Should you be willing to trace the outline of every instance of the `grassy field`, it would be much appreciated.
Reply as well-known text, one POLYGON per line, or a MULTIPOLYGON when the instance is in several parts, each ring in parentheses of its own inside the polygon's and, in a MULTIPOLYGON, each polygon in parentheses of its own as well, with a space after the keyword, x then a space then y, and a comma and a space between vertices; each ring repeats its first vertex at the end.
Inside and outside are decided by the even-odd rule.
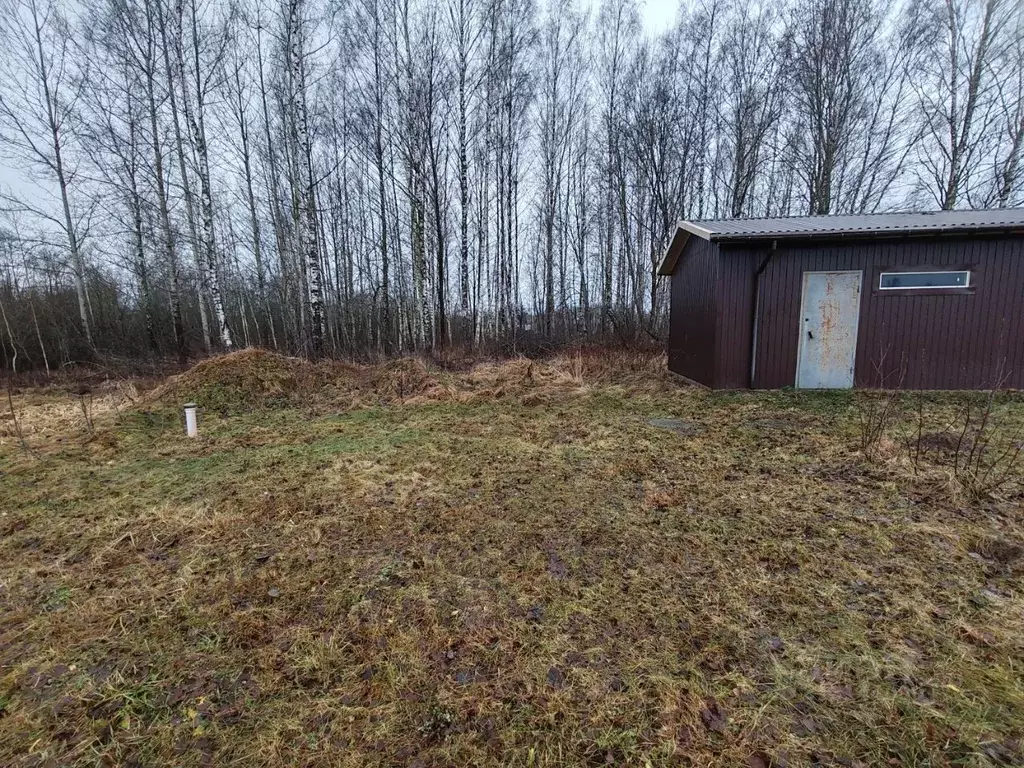
MULTIPOLYGON (((572 359, 561 367, 520 361, 451 375, 408 363, 358 371, 283 365, 253 388, 211 367, 142 398, 131 384, 83 397, 91 433, 78 399, 59 389, 22 391, 12 399, 32 455, 22 450, 8 412, 0 452, 0 765, 675 766, 1020 766, 1024 719, 1024 517, 1018 469, 991 493, 959 486, 939 448, 913 466, 894 431, 866 459, 859 443, 865 406, 852 394, 774 393, 718 394, 677 386, 656 370, 598 375, 572 359), (205 405, 199 441, 185 439, 175 405, 190 395, 205 405)), ((1024 420, 1024 403, 1000 398, 991 420, 1005 426, 1024 420)), ((940 397, 926 411, 940 422, 957 409, 940 397)))

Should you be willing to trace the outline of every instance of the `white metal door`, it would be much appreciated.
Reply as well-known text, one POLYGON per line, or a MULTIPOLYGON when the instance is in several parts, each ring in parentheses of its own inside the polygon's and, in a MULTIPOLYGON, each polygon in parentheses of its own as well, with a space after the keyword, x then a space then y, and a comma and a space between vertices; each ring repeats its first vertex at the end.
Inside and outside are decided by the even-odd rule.
POLYGON ((805 272, 803 278, 800 335, 796 384, 797 388, 822 389, 839 389, 853 387, 862 280, 862 271, 837 271, 833 272, 805 272))

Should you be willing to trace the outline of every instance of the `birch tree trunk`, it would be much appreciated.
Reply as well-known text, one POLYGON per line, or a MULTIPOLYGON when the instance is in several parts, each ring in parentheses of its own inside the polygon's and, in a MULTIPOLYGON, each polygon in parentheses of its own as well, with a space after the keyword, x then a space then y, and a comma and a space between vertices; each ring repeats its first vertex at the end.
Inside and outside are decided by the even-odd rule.
POLYGON ((193 53, 193 71, 196 101, 194 114, 190 110, 190 102, 186 80, 182 78, 183 106, 186 117, 190 123, 194 148, 198 159, 202 220, 201 249, 204 255, 206 282, 216 322, 219 341, 223 349, 230 351, 233 345, 231 333, 227 323, 219 276, 217 252, 214 231, 214 214, 208 148, 205 126, 205 94, 200 57, 200 43, 196 4, 194 0, 190 4, 191 33, 193 53))
MULTIPOLYGON (((59 189, 64 227, 68 241, 80 320, 83 334, 89 346, 94 347, 85 282, 85 266, 77 231, 71 210, 68 176, 64 164, 62 134, 58 119, 59 93, 55 91, 55 84, 51 81, 55 70, 54 62, 47 57, 53 55, 44 42, 43 34, 45 19, 56 11, 52 7, 45 10, 42 18, 36 0, 28 0, 28 8, 33 26, 34 56, 37 67, 36 74, 45 108, 45 118, 49 133, 49 139, 52 149, 52 162, 50 166, 59 189)), ((65 48, 58 53, 62 57, 67 52, 65 48)), ((63 61, 58 68, 63 70, 63 61)))
POLYGON ((142 208, 142 199, 139 191, 135 164, 137 149, 137 121, 134 109, 134 100, 129 96, 127 104, 127 120, 129 132, 129 140, 127 169, 128 193, 132 224, 132 243, 137 274, 139 279, 140 297, 144 319, 146 336, 151 351, 155 354, 159 354, 159 346, 156 337, 153 313, 152 297, 144 244, 142 208))
POLYGON ((373 79, 373 124, 372 128, 374 165, 376 169, 379 225, 381 280, 380 286, 381 310, 379 339, 381 348, 386 355, 391 352, 391 334, 390 273, 387 209, 386 177, 389 173, 385 167, 384 136, 384 92, 382 50, 384 43, 379 0, 370 0, 372 17, 373 79))
POLYGON ((323 278, 317 235, 318 229, 315 196, 315 181, 308 122, 305 63, 305 34, 301 0, 288 0, 285 43, 287 84, 292 123, 293 143, 291 156, 294 167, 293 196, 296 207, 296 239, 305 264, 308 299, 311 355, 315 360, 322 355, 324 331, 323 278))
POLYGON ((469 222, 469 196, 468 159, 469 145, 467 124, 469 104, 469 70, 474 38, 471 30, 472 0, 455 0, 455 7, 450 9, 456 45, 456 66, 458 95, 457 108, 457 158, 459 197, 459 286, 460 308, 463 313, 468 313, 470 305, 469 222))
MULTIPOLYGON (((163 0, 155 0, 161 4, 158 17, 168 100, 171 110, 171 119, 174 132, 176 156, 182 187, 191 246, 199 277, 197 294, 204 348, 208 354, 212 349, 212 341, 206 303, 205 276, 200 239, 196 223, 195 206, 184 149, 184 141, 181 129, 178 110, 174 71, 171 65, 169 40, 167 31, 168 11, 162 5, 163 0)), ((181 48, 181 38, 180 11, 176 11, 177 22, 174 30, 177 71, 184 91, 185 85, 183 54, 181 48)))
MULTIPOLYGON (((175 339, 179 361, 183 366, 187 361, 187 345, 182 318, 179 282, 179 268, 174 235, 171 225, 165 180, 155 87, 155 61, 151 60, 144 74, 153 154, 153 166, 154 184, 156 192, 159 223, 162 237, 162 243, 169 270, 170 280, 169 298, 175 339)), ((152 41, 154 37, 152 8, 148 5, 147 21, 149 28, 150 53, 154 46, 152 41)))
MULTIPOLYGON (((265 312, 265 324, 274 349, 279 348, 270 304, 266 289, 266 272, 263 258, 260 225, 253 185, 252 160, 249 131, 240 72, 241 68, 240 64, 236 63, 235 72, 236 116, 238 123, 241 144, 245 189, 245 198, 249 214, 257 281, 257 299, 261 312, 265 312)), ((261 322, 257 320, 257 336, 262 341, 261 322)))

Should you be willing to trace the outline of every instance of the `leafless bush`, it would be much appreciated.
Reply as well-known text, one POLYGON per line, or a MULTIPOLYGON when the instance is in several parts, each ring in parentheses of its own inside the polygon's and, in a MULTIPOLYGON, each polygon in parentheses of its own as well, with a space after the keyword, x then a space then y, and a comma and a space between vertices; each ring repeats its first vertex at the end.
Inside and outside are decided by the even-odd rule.
POLYGON ((943 464, 942 454, 954 452, 959 442, 959 435, 953 431, 960 418, 962 405, 957 407, 956 414, 951 418, 941 418, 937 416, 938 406, 921 393, 916 393, 912 396, 914 404, 899 424, 899 437, 915 475, 920 474, 924 463, 943 464))
POLYGON ((902 385, 905 374, 905 362, 898 371, 895 380, 893 374, 887 373, 885 367, 886 353, 883 349, 874 365, 876 379, 879 389, 875 391, 863 391, 856 394, 854 402, 860 429, 860 447, 863 455, 870 459, 876 459, 886 452, 879 450, 888 439, 887 433, 902 416, 902 385))
POLYGON ((896 389, 887 391, 865 392, 858 393, 854 401, 860 429, 860 447, 863 454, 870 459, 878 458, 881 452, 880 448, 887 439, 887 435, 894 423, 899 420, 902 410, 902 393, 896 389))
POLYGON ((991 388, 980 397, 973 393, 962 394, 954 407, 952 416, 936 407, 929 412, 929 400, 919 395, 912 417, 901 424, 900 437, 914 473, 919 474, 926 465, 947 469, 958 489, 969 498, 976 499, 990 495, 1007 484, 1016 476, 1024 446, 1022 439, 1023 425, 1013 423, 1009 413, 997 407, 998 388, 991 388))
POLYGON ((960 486, 972 497, 986 496, 1004 485, 1010 480, 1024 446, 1021 440, 1021 426, 1011 426, 993 410, 996 393, 994 388, 988 392, 976 418, 972 418, 972 408, 969 399, 964 408, 962 423, 955 451, 952 457, 952 470, 960 486))

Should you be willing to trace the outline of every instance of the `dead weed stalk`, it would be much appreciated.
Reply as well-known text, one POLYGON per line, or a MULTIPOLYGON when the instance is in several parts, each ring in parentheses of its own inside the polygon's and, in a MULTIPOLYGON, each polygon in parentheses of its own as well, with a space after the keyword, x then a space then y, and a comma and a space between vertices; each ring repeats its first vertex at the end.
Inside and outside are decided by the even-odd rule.
POLYGON ((71 391, 77 398, 81 409, 85 426, 87 431, 90 435, 95 433, 94 424, 91 416, 92 396, 92 390, 88 385, 80 384, 71 391))
POLYGON ((21 428, 13 400, 13 396, 9 378, 5 380, 8 405, 10 410, 12 422, 22 450, 30 456, 35 457, 36 455, 26 439, 21 428))
POLYGON ((906 372, 905 360, 896 372, 898 379, 893 381, 893 373, 887 373, 885 363, 887 351, 882 349, 874 366, 878 390, 859 392, 854 402, 857 414, 860 433, 860 447, 862 454, 870 460, 876 460, 889 457, 890 451, 886 449, 892 445, 887 435, 891 427, 900 421, 902 414, 902 387, 906 372))
POLYGON ((900 420, 902 408, 902 393, 896 389, 882 392, 859 392, 855 400, 855 408, 858 418, 861 453, 870 460, 877 460, 887 453, 883 448, 888 442, 887 434, 894 423, 900 420))

